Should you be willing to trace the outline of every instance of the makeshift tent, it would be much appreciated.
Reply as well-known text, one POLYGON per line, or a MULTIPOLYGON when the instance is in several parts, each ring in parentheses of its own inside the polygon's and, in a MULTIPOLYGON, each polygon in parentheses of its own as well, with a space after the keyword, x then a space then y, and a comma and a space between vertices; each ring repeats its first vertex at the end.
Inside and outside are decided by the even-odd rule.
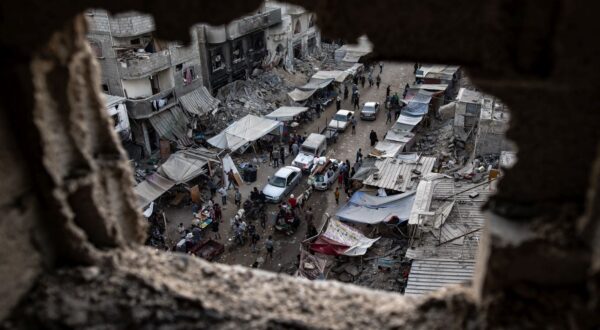
POLYGON ((364 65, 360 63, 355 63, 349 68, 344 71, 348 73, 348 74, 353 76, 357 74, 360 70, 361 71, 364 65))
POLYGON ((311 244, 311 250, 320 253, 330 255, 338 255, 357 256, 364 255, 369 247, 380 238, 371 239, 362 234, 361 232, 335 219, 328 219, 327 229, 311 244))
POLYGON ((138 198, 138 206, 142 208, 148 205, 174 186, 176 183, 164 177, 157 173, 154 173, 146 177, 145 181, 141 182, 134 188, 134 192, 138 198))
POLYGON ((316 91, 316 89, 304 91, 297 88, 292 91, 288 93, 288 95, 292 101, 297 102, 305 101, 306 100, 310 98, 316 91))
POLYGON ((346 71, 334 70, 330 70, 332 71, 319 71, 312 76, 313 79, 322 79, 320 80, 334 79, 334 81, 339 83, 343 82, 347 79, 350 74, 346 71))
POLYGON ((191 114, 202 115, 210 112, 214 112, 218 107, 220 101, 212 96, 205 86, 203 86, 195 90, 180 97, 179 100, 184 109, 191 114))
POLYGON ((186 146, 191 144, 192 142, 187 135, 189 119, 181 108, 177 106, 172 107, 172 108, 165 110, 150 117, 149 118, 150 123, 154 129, 158 134, 160 138, 166 139, 180 144, 186 146))
POLYGON ((415 126, 419 124, 422 120, 424 116, 413 116, 408 114, 409 111, 404 111, 399 117, 395 124, 393 128, 398 130, 409 131, 409 132, 413 130, 415 126))
POLYGON ((280 122, 265 118, 258 117, 249 114, 232 124, 216 136, 210 138, 207 142, 215 147, 222 149, 227 149, 234 151, 238 149, 247 143, 255 141, 276 129, 280 124, 280 122))
POLYGON ((206 172, 204 168, 208 161, 199 158, 193 154, 185 151, 180 151, 173 154, 159 167, 158 172, 163 176, 178 184, 180 183, 184 183, 206 172))
POLYGON ((308 83, 302 86, 297 87, 298 89, 306 91, 311 90, 315 90, 322 89, 330 85, 334 80, 333 78, 320 79, 316 78, 311 78, 308 83))
POLYGON ((383 197, 369 195, 364 192, 360 191, 353 194, 353 195, 346 205, 339 209, 336 215, 340 220, 351 222, 369 224, 376 224, 388 221, 394 217, 396 217, 402 222, 408 221, 413 204, 415 200, 415 191, 401 194, 383 197))
POLYGON ((291 107, 285 106, 277 109, 264 117, 266 118, 281 121, 290 121, 300 114, 307 111, 310 108, 306 107, 291 107))
POLYGON ((369 154, 372 156, 382 158, 390 157, 394 157, 404 148, 405 144, 392 141, 386 141, 381 141, 377 142, 373 151, 369 154))

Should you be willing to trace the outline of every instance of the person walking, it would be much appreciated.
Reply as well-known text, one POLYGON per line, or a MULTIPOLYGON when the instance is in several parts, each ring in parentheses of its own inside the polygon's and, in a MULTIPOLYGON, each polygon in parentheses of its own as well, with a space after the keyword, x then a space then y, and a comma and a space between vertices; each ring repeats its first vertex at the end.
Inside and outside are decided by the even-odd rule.
POLYGON ((214 239, 217 240, 221 239, 221 237, 219 231, 220 220, 217 220, 216 217, 215 218, 211 224, 212 228, 212 231, 214 235, 214 239))
POLYGON ((236 188, 235 181, 235 177, 233 172, 233 168, 232 170, 231 168, 227 174, 229 183, 228 182, 227 190, 229 190, 233 185, 233 188, 236 188))
POLYGON ((362 150, 363 149, 359 148, 356 154, 356 163, 358 163, 362 162, 363 157, 362 150))
POLYGON ((344 99, 345 101, 348 97, 349 91, 347 85, 344 85, 344 99))
POLYGON ((221 204, 223 205, 223 209, 226 209, 225 204, 226 206, 227 198, 227 190, 225 186, 222 186, 218 191, 221 195, 221 199, 222 203, 221 204))
POLYGON ((278 168, 279 166, 280 152, 278 148, 276 147, 275 147, 272 153, 273 157, 272 158, 273 161, 272 165, 274 168, 278 168))
POLYGON ((368 78, 369 86, 370 87, 372 87, 374 83, 373 79, 371 75, 370 74, 368 78))
POLYGON ((282 145, 279 147, 280 161, 280 166, 284 166, 285 164, 285 150, 283 146, 282 145))
POLYGON ((396 108, 395 111, 395 120, 399 120, 398 119, 401 113, 401 109, 400 108, 396 108))
POLYGON ((356 133, 356 123, 357 125, 356 117, 354 116, 352 116, 351 123, 352 127, 351 125, 352 130, 351 131, 352 135, 355 135, 356 133))
POLYGON ((335 198, 336 205, 339 205, 339 195, 340 197, 339 187, 336 187, 334 194, 335 198))
POLYGON ((389 84, 386 89, 386 99, 390 97, 391 90, 391 86, 389 84))
POLYGON ((376 85, 377 89, 379 89, 381 82, 381 78, 379 74, 376 78, 376 85))
POLYGON ((267 240, 265 242, 265 246, 267 253, 266 257, 273 259, 274 243, 272 239, 272 236, 268 236, 267 240))
POLYGON ((344 168, 340 167, 340 172, 339 172, 337 180, 338 180, 338 185, 341 185, 343 182, 343 169, 344 168))
POLYGON ((416 74, 417 70, 418 70, 419 66, 417 62, 415 62, 414 67, 414 72, 412 73, 416 74))
POLYGON ((250 237, 252 250, 253 253, 257 253, 258 251, 256 247, 257 247, 257 243, 258 243, 260 239, 260 235, 256 232, 253 232, 250 237))
POLYGON ((387 112, 386 123, 387 125, 387 123, 391 123, 392 119, 392 110, 388 110, 387 112))
POLYGON ((383 68, 383 62, 379 62, 380 72, 381 75, 383 68))
POLYGON ((373 130, 372 129, 369 136, 370 138, 371 146, 374 146, 378 140, 376 132, 373 130))
POLYGON ((353 107, 354 110, 357 110, 359 106, 359 98, 358 93, 356 93, 354 98, 353 107))
POLYGON ((363 90, 365 86, 366 79, 364 75, 361 75, 361 83, 363 90))
POLYGON ((299 151, 299 149, 298 142, 294 142, 292 145, 292 152, 294 156, 297 156, 299 151))
POLYGON ((341 97, 338 95, 336 99, 336 110, 340 110, 341 108, 341 97))
POLYGON ((236 186, 235 191, 234 200, 235 204, 238 208, 239 209, 241 205, 241 200, 242 198, 241 193, 237 187, 236 186))

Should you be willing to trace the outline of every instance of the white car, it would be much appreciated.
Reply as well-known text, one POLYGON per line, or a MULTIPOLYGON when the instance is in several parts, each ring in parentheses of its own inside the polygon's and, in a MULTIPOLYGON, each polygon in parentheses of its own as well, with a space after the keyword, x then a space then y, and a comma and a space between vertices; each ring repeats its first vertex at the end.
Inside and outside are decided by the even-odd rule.
POLYGON ((277 203, 281 202, 299 183, 302 175, 301 171, 299 168, 292 166, 285 166, 277 171, 272 177, 269 177, 268 182, 262 190, 268 202, 277 203))
POLYGON ((311 133, 308 137, 300 147, 299 153, 291 164, 301 169, 305 174, 311 171, 315 157, 319 157, 324 153, 327 146, 327 140, 326 136, 319 134, 311 133))
POLYGON ((339 110, 332 119, 329 123, 328 126, 330 128, 336 129, 339 131, 345 131, 347 127, 351 125, 351 118, 353 117, 354 113, 353 111, 345 110, 339 110))

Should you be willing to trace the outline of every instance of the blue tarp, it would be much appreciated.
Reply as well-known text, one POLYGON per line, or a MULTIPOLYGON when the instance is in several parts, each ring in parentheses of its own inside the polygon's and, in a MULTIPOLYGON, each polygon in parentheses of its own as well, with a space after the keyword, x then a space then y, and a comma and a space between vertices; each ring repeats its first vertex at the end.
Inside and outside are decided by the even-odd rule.
POLYGON ((376 224, 389 221, 393 216, 397 217, 402 222, 408 221, 412 207, 415 200, 415 191, 391 196, 381 197, 370 195, 360 191, 353 194, 353 195, 346 205, 339 209, 336 215, 341 221, 370 224, 376 224))

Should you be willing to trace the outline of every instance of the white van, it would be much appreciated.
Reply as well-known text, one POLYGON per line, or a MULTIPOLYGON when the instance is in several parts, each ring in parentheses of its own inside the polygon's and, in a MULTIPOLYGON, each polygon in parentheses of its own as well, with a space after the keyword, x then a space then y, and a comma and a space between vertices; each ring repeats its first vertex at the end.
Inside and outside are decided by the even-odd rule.
POLYGON ((315 133, 311 133, 300 147, 298 154, 292 163, 292 165, 298 167, 304 172, 309 172, 313 164, 315 157, 319 157, 323 155, 327 147, 327 138, 323 135, 315 133))

